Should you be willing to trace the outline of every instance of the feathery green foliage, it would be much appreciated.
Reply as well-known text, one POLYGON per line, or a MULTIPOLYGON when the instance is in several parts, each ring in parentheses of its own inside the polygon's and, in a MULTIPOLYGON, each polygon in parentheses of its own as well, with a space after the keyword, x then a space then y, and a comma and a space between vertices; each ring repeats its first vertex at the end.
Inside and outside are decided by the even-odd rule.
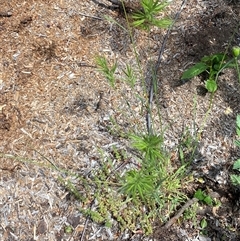
POLYGON ((108 65, 106 58, 102 56, 98 56, 96 59, 96 63, 99 71, 103 74, 108 81, 112 88, 113 87, 114 89, 115 85, 115 82, 116 80, 114 76, 115 72, 117 68, 117 63, 115 63, 111 66, 108 65))
POLYGON ((166 1, 162 2, 158 0, 141 0, 141 2, 142 10, 139 10, 133 14, 132 19, 133 17, 133 26, 135 27, 139 27, 148 30, 153 26, 155 26, 161 28, 165 28, 169 27, 172 23, 172 20, 168 18, 164 18, 160 19, 157 18, 157 14, 158 14, 163 11, 168 4, 166 1))

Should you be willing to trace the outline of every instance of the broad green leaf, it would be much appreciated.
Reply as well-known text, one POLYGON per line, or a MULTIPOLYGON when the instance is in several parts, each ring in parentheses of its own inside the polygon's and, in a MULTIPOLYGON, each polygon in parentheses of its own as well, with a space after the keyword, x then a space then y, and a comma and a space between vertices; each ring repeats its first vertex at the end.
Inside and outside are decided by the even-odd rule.
POLYGON ((186 70, 183 74, 181 78, 182 79, 190 79, 200 74, 208 69, 208 66, 204 63, 200 62, 196 64, 192 67, 186 70))
POLYGON ((202 190, 199 189, 195 192, 194 197, 201 201, 203 201, 205 197, 205 195, 202 190))
POLYGON ((207 64, 208 65, 213 66, 215 64, 221 64, 221 62, 222 62, 226 59, 226 55, 225 55, 221 53, 217 54, 216 54, 208 56, 204 56, 201 60, 201 62, 203 62, 207 64))
POLYGON ((205 218, 202 219, 200 224, 202 229, 205 229, 207 226, 207 222, 205 218))
POLYGON ((213 68, 216 72, 216 73, 221 69, 222 65, 219 63, 216 64, 215 65, 214 63, 213 68))
POLYGON ((239 170, 240 172, 240 159, 238 159, 238 160, 234 162, 233 169, 235 170, 239 170))
POLYGON ((213 64, 217 64, 222 62, 226 59, 226 55, 221 53, 217 54, 212 55, 212 60, 213 64))
POLYGON ((209 195, 205 197, 203 201, 208 205, 212 205, 212 199, 209 195))
POLYGON ((206 89, 211 93, 214 93, 217 89, 217 84, 215 80, 212 80, 210 79, 206 81, 205 84, 206 89))

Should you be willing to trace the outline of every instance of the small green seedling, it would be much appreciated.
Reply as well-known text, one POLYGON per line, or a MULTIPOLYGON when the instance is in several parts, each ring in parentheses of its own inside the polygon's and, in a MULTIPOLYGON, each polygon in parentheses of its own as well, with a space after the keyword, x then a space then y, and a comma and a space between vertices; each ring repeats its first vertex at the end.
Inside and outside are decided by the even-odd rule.
POLYGON ((198 189, 194 195, 194 197, 198 199, 198 200, 203 202, 204 203, 208 205, 213 205, 213 201, 212 198, 203 191, 200 189, 198 189))
POLYGON ((205 218, 203 218, 200 223, 201 229, 205 229, 207 226, 207 222, 205 218))
POLYGON ((154 190, 155 185, 154 184, 154 179, 152 176, 148 175, 147 175, 140 170, 139 171, 133 170, 129 170, 125 176, 125 180, 121 190, 122 191, 134 199, 137 199, 138 196, 141 200, 146 201, 151 194, 154 190))
POLYGON ((161 28, 165 28, 169 27, 172 23, 172 20, 165 18, 159 19, 157 18, 157 14, 164 10, 164 8, 169 4, 165 1, 162 2, 158 0, 141 0, 141 5, 142 9, 138 11, 134 12, 132 17, 134 21, 133 22, 133 26, 135 27, 139 27, 146 30, 150 30, 151 25, 152 26, 156 26, 161 28))
POLYGON ((130 65, 126 64, 126 68, 127 69, 123 70, 124 76, 123 80, 133 89, 137 80, 136 76, 135 75, 133 70, 130 65))
POLYGON ((200 223, 200 227, 202 231, 200 232, 204 235, 208 234, 207 233, 207 230, 206 229, 208 225, 207 220, 204 218, 203 218, 200 223))
POLYGON ((234 46, 232 49, 233 56, 236 58, 238 58, 238 57, 240 54, 240 47, 234 46))
POLYGON ((96 58, 96 62, 98 69, 104 76, 108 81, 112 88, 113 87, 114 89, 116 80, 114 75, 116 71, 117 67, 117 63, 115 63, 111 66, 110 67, 105 57, 101 56, 99 56, 96 58))
POLYGON ((181 78, 182 80, 186 79, 190 79, 203 73, 207 73, 207 78, 205 81, 205 88, 209 91, 207 92, 214 93, 217 89, 217 82, 219 74, 225 69, 228 68, 236 68, 237 70, 238 75, 239 77, 238 61, 239 57, 240 49, 239 47, 234 47, 232 53, 233 51, 233 58, 229 59, 227 55, 222 53, 219 53, 208 56, 204 56, 201 60, 201 61, 197 63, 192 67, 191 67, 184 72, 181 78))
POLYGON ((192 221, 194 227, 197 227, 198 223, 197 214, 198 208, 199 210, 199 205, 197 201, 196 203, 195 203, 190 207, 186 209, 183 215, 183 219, 186 220, 191 220, 191 223, 192 221))
POLYGON ((65 233, 69 234, 73 232, 73 230, 72 226, 69 226, 69 225, 65 227, 65 233))

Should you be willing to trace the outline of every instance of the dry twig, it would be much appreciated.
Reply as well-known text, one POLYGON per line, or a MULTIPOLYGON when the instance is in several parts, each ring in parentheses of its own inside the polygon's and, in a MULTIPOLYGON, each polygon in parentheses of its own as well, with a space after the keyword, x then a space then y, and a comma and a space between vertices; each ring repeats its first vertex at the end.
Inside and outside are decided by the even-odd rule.
POLYGON ((173 226, 174 221, 175 223, 178 218, 179 220, 179 218, 187 208, 194 204, 194 203, 198 201, 198 199, 197 198, 193 198, 191 199, 186 203, 185 204, 178 212, 175 216, 170 219, 164 226, 164 228, 168 229, 172 224, 173 226))
POLYGON ((147 123, 147 129, 149 134, 153 133, 152 132, 151 114, 153 97, 154 91, 154 87, 156 84, 154 80, 155 77, 156 79, 157 73, 161 63, 162 57, 166 44, 168 38, 172 29, 172 28, 179 17, 187 1, 188 0, 183 0, 182 4, 179 11, 176 14, 173 22, 171 26, 169 27, 167 32, 165 36, 161 47, 159 53, 157 62, 155 66, 153 74, 150 81, 150 85, 148 105, 149 105, 147 111, 146 119, 147 123))

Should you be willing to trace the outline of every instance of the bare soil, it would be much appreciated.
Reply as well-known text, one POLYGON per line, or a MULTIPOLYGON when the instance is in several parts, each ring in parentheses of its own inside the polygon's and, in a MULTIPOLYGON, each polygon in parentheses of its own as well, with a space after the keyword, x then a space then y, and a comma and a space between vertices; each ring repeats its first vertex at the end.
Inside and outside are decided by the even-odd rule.
MULTIPOLYGON (((153 237, 146 237, 138 232, 120 232, 115 226, 112 231, 90 221, 86 224, 86 217, 79 212, 80 203, 71 196, 58 182, 58 171, 46 167, 53 164, 59 168, 66 169, 84 175, 101 163, 99 148, 109 152, 111 145, 117 145, 124 149, 125 142, 120 137, 112 135, 107 129, 112 115, 123 129, 127 130, 136 126, 145 130, 145 114, 133 115, 125 113, 128 108, 124 99, 129 98, 132 109, 139 113, 142 106, 132 96, 131 90, 125 86, 121 89, 120 81, 117 90, 111 89, 105 79, 96 71, 95 61, 96 55, 105 55, 110 62, 118 60, 120 69, 126 63, 136 65, 133 49, 128 33, 124 32, 117 24, 106 21, 104 15, 110 16, 125 27, 128 27, 121 10, 107 1, 81 0, 30 0, 26 1, 0 0, 0 154, 0 240, 167 240, 240 240, 240 190, 232 186, 229 181, 233 161, 240 157, 240 151, 234 146, 236 114, 240 114, 240 89, 235 70, 227 70, 219 77, 219 87, 214 99, 214 105, 204 128, 192 168, 196 180, 186 191, 190 198, 197 188, 206 190, 221 201, 222 205, 218 210, 209 208, 199 211, 197 219, 207 218, 208 224, 205 236, 199 235, 199 230, 190 222, 181 220, 168 230, 163 229, 161 223, 156 222, 153 237), (69 235, 64 228, 70 224, 74 229, 69 235)), ((185 5, 168 39, 158 73, 159 84, 158 94, 153 101, 160 106, 164 126, 168 127, 165 134, 166 147, 170 149, 177 146, 184 127, 193 130, 194 122, 199 130, 209 104, 210 96, 203 87, 203 80, 199 77, 187 82, 179 80, 183 71, 206 55, 225 51, 228 44, 240 46, 240 29, 233 33, 240 19, 240 1, 214 0, 210 1, 198 0, 189 0, 185 5)), ((133 35, 140 61, 147 76, 150 66, 156 62, 166 31, 154 28, 149 35, 141 30, 134 30, 133 35)), ((177 0, 172 2, 165 13, 174 18, 183 2, 177 0)), ((135 2, 127 1, 129 13, 139 6, 135 2)), ((176 153, 172 152, 172 160, 178 162, 176 153)))

